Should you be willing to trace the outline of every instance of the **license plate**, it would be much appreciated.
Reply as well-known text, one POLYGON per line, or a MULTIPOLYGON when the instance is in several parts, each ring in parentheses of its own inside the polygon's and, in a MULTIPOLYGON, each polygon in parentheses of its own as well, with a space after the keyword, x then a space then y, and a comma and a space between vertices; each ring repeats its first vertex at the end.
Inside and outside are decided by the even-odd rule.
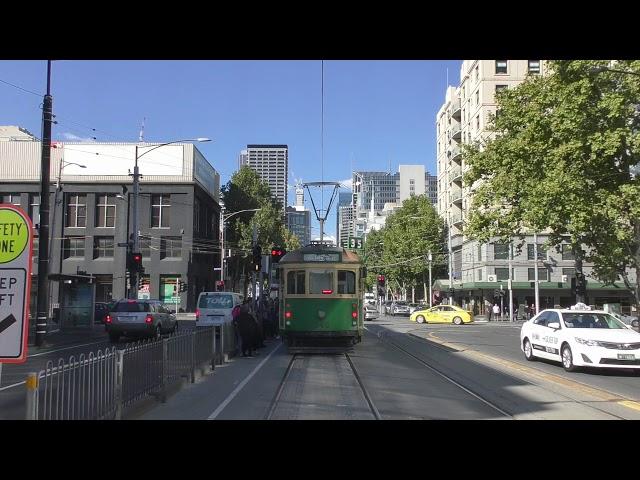
POLYGON ((635 360, 635 355, 633 354, 618 354, 617 357, 618 359, 623 360, 635 360))
POLYGON ((136 319, 136 317, 124 316, 118 316, 118 321, 123 322, 134 322, 136 319))

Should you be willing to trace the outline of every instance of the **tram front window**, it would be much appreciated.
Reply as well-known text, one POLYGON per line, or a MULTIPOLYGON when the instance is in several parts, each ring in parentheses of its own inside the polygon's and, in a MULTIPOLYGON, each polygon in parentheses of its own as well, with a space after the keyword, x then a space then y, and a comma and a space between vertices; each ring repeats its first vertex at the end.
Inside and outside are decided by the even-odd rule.
POLYGON ((303 270, 301 271, 289 271, 287 275, 287 294, 305 294, 305 271, 303 270))
POLYGON ((309 294, 329 294, 333 293, 334 285, 334 275, 332 270, 311 270, 309 273, 309 294))
POLYGON ((355 273, 351 271, 338 270, 338 294, 355 294, 355 273))

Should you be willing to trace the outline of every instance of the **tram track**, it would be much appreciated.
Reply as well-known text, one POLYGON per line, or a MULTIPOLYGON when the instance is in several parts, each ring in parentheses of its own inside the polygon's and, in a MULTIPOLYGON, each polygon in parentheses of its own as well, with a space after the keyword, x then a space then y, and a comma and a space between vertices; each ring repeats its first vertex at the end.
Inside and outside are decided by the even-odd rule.
MULTIPOLYGON (((351 359, 348 353, 344 353, 337 355, 333 354, 328 356, 335 357, 341 357, 345 359, 358 387, 364 398, 367 408, 375 420, 381 420, 382 417, 374 403, 355 365, 351 359)), ((291 358, 280 383, 271 403, 267 413, 264 418, 266 420, 274 419, 274 416, 279 406, 295 363, 306 355, 294 352, 291 358)), ((318 355, 313 356, 318 357, 318 355)))

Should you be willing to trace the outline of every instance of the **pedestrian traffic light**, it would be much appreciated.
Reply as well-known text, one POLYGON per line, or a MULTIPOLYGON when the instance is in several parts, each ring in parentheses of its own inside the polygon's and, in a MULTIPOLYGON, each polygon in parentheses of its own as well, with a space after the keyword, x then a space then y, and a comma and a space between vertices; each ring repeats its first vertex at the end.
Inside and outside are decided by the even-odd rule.
POLYGON ((280 247, 275 247, 271 249, 271 254, 272 262, 277 264, 280 260, 286 253, 285 249, 280 247))
POLYGON ((188 286, 187 283, 182 283, 182 282, 180 283, 179 292, 186 292, 188 290, 188 286))
POLYGON ((379 287, 383 287, 385 286, 385 282, 386 280, 384 275, 378 275, 377 279, 379 287))
POLYGON ((252 254, 252 258, 253 270, 257 272, 261 270, 262 259, 262 255, 261 246, 257 245, 253 247, 252 254))

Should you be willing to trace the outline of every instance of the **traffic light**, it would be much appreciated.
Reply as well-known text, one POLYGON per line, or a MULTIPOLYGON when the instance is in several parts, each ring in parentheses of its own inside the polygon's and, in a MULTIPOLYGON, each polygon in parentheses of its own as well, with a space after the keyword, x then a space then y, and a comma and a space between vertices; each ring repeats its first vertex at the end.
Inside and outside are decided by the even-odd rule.
POLYGON ((142 253, 128 252, 127 257, 127 271, 134 272, 143 273, 144 269, 142 263, 142 253))
POLYGON ((257 245, 253 247, 252 254, 252 258, 253 270, 257 272, 261 270, 262 256, 261 246, 257 245))
POLYGON ((378 283, 378 286, 383 287, 385 286, 385 276, 383 275, 378 275, 377 279, 378 283))
POLYGON ((586 295, 586 291, 587 281, 585 275, 582 273, 576 273, 575 279, 572 278, 572 293, 574 290, 576 295, 582 296, 586 295))
POLYGON ((187 283, 182 283, 181 281, 179 288, 179 292, 186 292, 188 290, 188 286, 187 283))
POLYGON ((272 262, 277 264, 280 260, 286 253, 285 249, 280 247, 275 247, 271 249, 271 254, 272 262))

